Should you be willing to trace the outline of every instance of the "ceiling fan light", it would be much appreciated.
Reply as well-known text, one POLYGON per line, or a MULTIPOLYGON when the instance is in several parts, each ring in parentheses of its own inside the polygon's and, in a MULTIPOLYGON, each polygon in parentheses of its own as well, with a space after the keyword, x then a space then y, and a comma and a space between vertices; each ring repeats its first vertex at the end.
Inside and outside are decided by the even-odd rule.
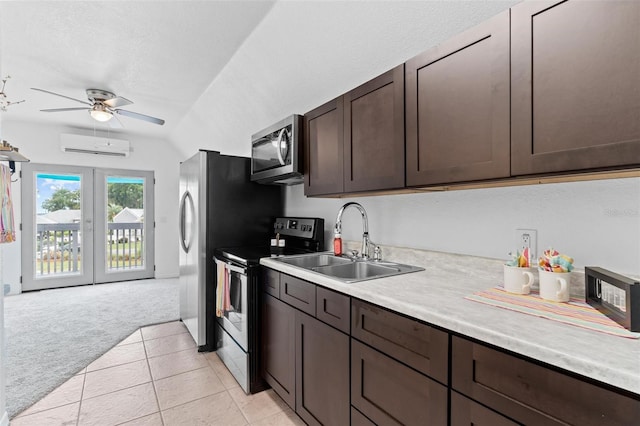
POLYGON ((109 121, 112 117, 112 113, 104 109, 100 108, 94 108, 90 110, 90 115, 96 120, 100 122, 105 122, 109 121))

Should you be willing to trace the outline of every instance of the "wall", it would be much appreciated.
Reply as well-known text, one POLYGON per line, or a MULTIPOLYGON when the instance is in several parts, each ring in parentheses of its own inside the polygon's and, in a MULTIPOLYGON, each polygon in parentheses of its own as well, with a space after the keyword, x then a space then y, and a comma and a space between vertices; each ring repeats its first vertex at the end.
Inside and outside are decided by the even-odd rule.
MULTIPOLYGON (((145 139, 140 137, 124 137, 130 139, 132 150, 130 156, 126 158, 62 152, 60 148, 59 133, 80 133, 82 131, 56 126, 4 121, 2 137, 19 147, 21 152, 34 163, 60 164, 138 170, 154 170, 156 182, 155 189, 155 250, 156 278, 173 277, 178 275, 178 220, 177 215, 179 167, 180 156, 172 145, 166 141, 145 139)), ((20 273, 20 251, 22 236, 19 232, 16 243, 6 247, 4 254, 4 282, 12 285, 11 293, 18 293, 20 289, 19 279, 20 273)), ((21 187, 19 183, 14 183, 13 187, 15 218, 20 218, 21 187)))
MULTIPOLYGON (((349 201, 360 202, 368 212, 370 237, 377 244, 399 246, 505 259, 508 252, 516 248, 516 228, 537 229, 538 253, 551 246, 574 257, 577 266, 600 266, 617 272, 640 276, 640 178, 623 179, 500 188, 465 190, 444 192, 336 199, 304 198, 302 185, 288 187, 286 194, 286 215, 317 216, 325 218, 327 245, 332 240, 330 233, 340 206, 349 201)), ((354 209, 345 211, 343 219, 343 239, 359 241, 362 233, 360 214, 354 209)))
MULTIPOLYGON (((5 361, 6 357, 6 346, 4 328, 4 286, 2 285, 5 274, 4 260, 6 244, 0 244, 0 426, 5 426, 9 424, 8 414, 6 410, 6 388, 6 365, 5 361)), ((2 129, 2 114, 0 114, 0 139, 1 141, 3 136, 2 129)), ((13 245, 17 245, 17 243, 13 243, 13 245)))
MULTIPOLYGON (((430 2, 281 2, 276 4, 201 97, 171 136, 185 156, 199 144, 231 154, 249 155, 251 134, 292 113, 304 113, 464 30, 508 8, 518 1, 430 2)), ((543 249, 551 245, 574 256, 578 265, 599 265, 621 272, 640 274, 640 179, 541 185, 533 187, 503 188, 420 194, 357 198, 369 211, 371 236, 378 243, 501 258, 515 248, 515 228, 538 229, 538 248, 543 249)), ((302 185, 287 189, 287 213, 325 217, 328 228, 333 225, 338 208, 348 200, 308 199, 302 195, 302 185)), ((346 213, 345 238, 356 239, 361 226, 353 213, 346 213)))

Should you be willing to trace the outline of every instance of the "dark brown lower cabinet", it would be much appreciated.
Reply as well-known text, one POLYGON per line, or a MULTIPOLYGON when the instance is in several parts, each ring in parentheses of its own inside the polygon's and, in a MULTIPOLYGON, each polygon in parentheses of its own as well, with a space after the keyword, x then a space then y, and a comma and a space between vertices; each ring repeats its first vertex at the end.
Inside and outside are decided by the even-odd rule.
POLYGON ((272 281, 263 291, 263 377, 279 396, 309 425, 343 426, 401 425, 502 426, 525 425, 640 426, 640 396, 597 383, 464 337, 452 335, 445 331, 345 295, 272 270, 267 276, 272 281), (283 294, 287 303, 269 293, 283 294))
POLYGON ((295 311, 292 307, 265 293, 263 299, 263 376, 267 382, 274 390, 291 408, 295 409, 295 311))
POLYGON ((308 425, 348 425, 350 420, 349 375, 349 336, 300 311, 296 311, 296 412, 308 425))
POLYGON ((352 321, 351 336, 424 374, 446 385, 448 381, 449 334, 445 332, 415 320, 359 300, 352 299, 352 321))
POLYGON ((451 426, 517 426, 518 424, 503 416, 465 397, 454 391, 451 391, 451 426))
POLYGON ((638 425, 640 421, 640 399, 631 397, 526 360, 466 339, 454 336, 452 340, 452 372, 451 385, 454 390, 522 424, 539 425, 563 425, 568 424, 584 426, 597 425, 638 425))
POLYGON ((447 424, 447 387, 442 385, 399 362, 353 339, 351 339, 351 400, 354 407, 378 425, 426 425, 435 426, 447 424))

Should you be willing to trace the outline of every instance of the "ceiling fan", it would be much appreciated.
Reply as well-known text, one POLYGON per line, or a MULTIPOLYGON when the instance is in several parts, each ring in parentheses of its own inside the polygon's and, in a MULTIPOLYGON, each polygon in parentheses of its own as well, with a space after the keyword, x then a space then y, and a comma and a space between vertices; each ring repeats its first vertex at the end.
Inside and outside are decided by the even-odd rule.
POLYGON ((81 110, 86 110, 90 112, 91 117, 100 122, 107 122, 111 128, 122 128, 123 126, 114 114, 117 114, 149 122, 155 124, 162 125, 166 122, 161 119, 146 115, 126 110, 120 109, 119 107, 132 104, 133 102, 123 97, 117 96, 110 92, 99 89, 86 89, 88 101, 85 101, 42 89, 36 88, 30 88, 33 90, 39 91, 79 102, 89 106, 87 107, 62 108, 50 109, 43 109, 42 112, 59 112, 81 110))

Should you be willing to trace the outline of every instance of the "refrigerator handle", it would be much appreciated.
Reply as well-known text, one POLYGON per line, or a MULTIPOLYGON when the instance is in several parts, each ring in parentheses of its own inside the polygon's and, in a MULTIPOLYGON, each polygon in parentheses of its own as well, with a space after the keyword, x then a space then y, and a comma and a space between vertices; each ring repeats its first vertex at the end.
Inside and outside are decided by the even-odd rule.
POLYGON ((191 195, 189 191, 185 191, 185 192, 181 198, 179 211, 180 210, 179 226, 180 228, 180 242, 183 249, 187 254, 190 249, 190 241, 187 245, 186 238, 186 210, 187 198, 193 206, 193 201, 191 195))

